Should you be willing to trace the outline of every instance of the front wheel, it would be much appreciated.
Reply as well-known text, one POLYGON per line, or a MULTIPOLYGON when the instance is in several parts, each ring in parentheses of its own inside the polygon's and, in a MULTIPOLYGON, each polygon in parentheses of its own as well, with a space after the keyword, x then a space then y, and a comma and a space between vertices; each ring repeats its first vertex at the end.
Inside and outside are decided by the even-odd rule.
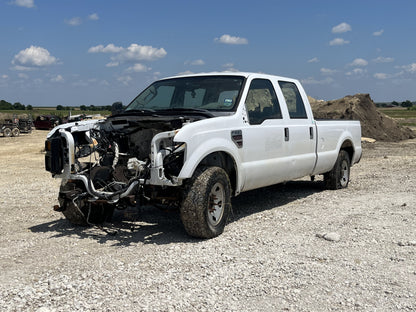
POLYGON ((211 238, 220 235, 224 230, 231 208, 231 188, 229 179, 227 174, 222 168, 216 167, 210 167, 197 170, 194 176, 186 187, 182 204, 180 210, 181 219, 187 233, 192 236, 200 238, 211 238))
POLYGON ((94 224, 101 224, 106 221, 110 220, 114 210, 114 206, 112 205, 100 203, 91 203, 84 199, 83 199, 78 195, 85 191, 84 187, 80 184, 67 182, 67 184, 61 185, 58 199, 60 206, 58 210, 62 212, 66 219, 74 225, 82 225, 84 226, 94 224))
POLYGON ((12 130, 10 128, 6 127, 5 129, 4 127, 3 134, 5 137, 11 137, 12 133, 12 130))
POLYGON ((324 179, 326 187, 333 190, 338 189, 346 188, 348 186, 350 175, 350 159, 348 153, 344 150, 340 150, 339 154, 335 164, 331 171, 330 171, 324 175, 324 179))

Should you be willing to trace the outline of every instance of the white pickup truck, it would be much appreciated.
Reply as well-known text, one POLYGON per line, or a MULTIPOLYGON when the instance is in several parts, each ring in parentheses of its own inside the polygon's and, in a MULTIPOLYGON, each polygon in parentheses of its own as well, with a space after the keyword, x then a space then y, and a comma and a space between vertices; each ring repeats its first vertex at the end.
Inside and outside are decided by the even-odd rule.
POLYGON ((77 224, 97 224, 108 220, 115 209, 152 204, 160 204, 179 208, 182 222, 188 234, 195 237, 210 238, 222 234, 231 209, 231 198, 242 192, 307 176, 323 175, 325 184, 330 189, 344 188, 348 186, 351 166, 359 161, 362 153, 360 122, 343 120, 321 121, 314 119, 308 99, 299 81, 283 77, 253 73, 211 73, 172 77, 156 81, 142 92, 120 113, 99 121, 90 120, 57 126, 48 135, 45 144, 45 167, 54 177, 62 179, 56 210, 61 211, 70 222, 77 224))

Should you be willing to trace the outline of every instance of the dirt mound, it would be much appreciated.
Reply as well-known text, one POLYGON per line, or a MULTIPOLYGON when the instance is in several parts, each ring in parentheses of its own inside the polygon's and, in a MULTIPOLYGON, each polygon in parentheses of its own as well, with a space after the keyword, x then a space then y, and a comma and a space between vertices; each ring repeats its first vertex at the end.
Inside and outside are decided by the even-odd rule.
POLYGON ((329 101, 325 101, 310 99, 313 112, 316 119, 336 119, 361 120, 362 134, 363 137, 368 137, 383 141, 399 141, 409 139, 416 138, 416 134, 409 128, 401 126, 392 118, 378 111, 375 104, 372 100, 369 94, 358 94, 351 96, 347 96, 341 99, 329 101))

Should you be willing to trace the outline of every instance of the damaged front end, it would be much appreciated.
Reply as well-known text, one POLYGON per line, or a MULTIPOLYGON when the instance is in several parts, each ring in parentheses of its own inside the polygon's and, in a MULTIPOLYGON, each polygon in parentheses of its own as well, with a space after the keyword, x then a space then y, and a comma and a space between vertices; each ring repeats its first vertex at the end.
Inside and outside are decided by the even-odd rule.
POLYGON ((62 182, 59 195, 59 205, 54 208, 58 211, 62 211, 68 220, 76 224, 95 224, 104 222, 111 216, 114 209, 123 209, 129 206, 133 206, 144 201, 164 203, 173 203, 180 200, 180 195, 173 187, 181 185, 182 181, 177 178, 184 162, 186 143, 174 141, 175 135, 184 124, 192 121, 181 118, 141 116, 116 116, 100 121, 88 121, 63 125, 57 127, 49 133, 45 145, 45 168, 56 178, 61 178, 62 182))

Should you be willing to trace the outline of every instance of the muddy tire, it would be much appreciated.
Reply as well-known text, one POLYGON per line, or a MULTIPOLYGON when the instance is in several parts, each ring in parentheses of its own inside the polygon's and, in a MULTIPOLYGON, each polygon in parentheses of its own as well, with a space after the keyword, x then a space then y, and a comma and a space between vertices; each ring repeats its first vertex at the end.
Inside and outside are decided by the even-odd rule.
POLYGON ((12 136, 14 137, 18 137, 20 134, 20 130, 17 128, 13 128, 12 131, 12 136))
POLYGON ((3 131, 4 138, 5 137, 11 137, 12 133, 11 129, 9 128, 5 128, 3 131))
POLYGON ((324 175, 324 179, 326 188, 334 190, 339 189, 345 188, 348 186, 350 175, 350 159, 348 153, 344 150, 340 150, 339 154, 333 169, 324 175))
POLYGON ((227 174, 222 168, 216 167, 200 168, 195 172, 194 176, 185 187, 184 195, 180 211, 181 220, 187 233, 191 236, 199 238, 212 238, 221 234, 224 230, 231 208, 231 188, 229 179, 227 174))
POLYGON ((110 221, 114 211, 114 205, 91 203, 83 199, 77 198, 76 194, 83 192, 82 186, 72 183, 66 183, 65 185, 61 185, 60 191, 58 199, 60 206, 60 210, 68 221, 75 225, 87 226, 93 224, 101 224, 106 221, 110 221))

